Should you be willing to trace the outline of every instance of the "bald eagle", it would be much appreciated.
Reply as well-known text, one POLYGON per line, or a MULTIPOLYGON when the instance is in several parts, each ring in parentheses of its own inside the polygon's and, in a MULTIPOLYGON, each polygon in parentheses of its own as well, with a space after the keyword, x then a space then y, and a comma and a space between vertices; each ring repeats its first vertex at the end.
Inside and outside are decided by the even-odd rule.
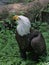
POLYGON ((32 58, 33 60, 37 60, 40 56, 44 56, 48 53, 46 53, 46 48, 45 39, 44 39, 42 34, 40 34, 42 33, 37 30, 31 28, 31 24, 28 18, 24 16, 20 15, 21 16, 16 15, 14 17, 13 15, 13 20, 15 20, 17 24, 16 31, 16 35, 15 36, 19 46, 20 52, 21 57, 25 59, 27 58, 27 56, 26 52, 32 52, 32 58))

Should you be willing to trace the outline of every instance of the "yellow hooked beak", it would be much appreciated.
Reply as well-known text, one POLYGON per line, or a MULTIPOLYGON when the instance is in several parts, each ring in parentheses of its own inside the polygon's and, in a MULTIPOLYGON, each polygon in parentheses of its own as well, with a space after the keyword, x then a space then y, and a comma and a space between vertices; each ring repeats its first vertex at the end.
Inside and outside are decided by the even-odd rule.
POLYGON ((13 16, 13 20, 15 20, 15 21, 19 19, 18 15, 14 15, 16 16, 13 16))

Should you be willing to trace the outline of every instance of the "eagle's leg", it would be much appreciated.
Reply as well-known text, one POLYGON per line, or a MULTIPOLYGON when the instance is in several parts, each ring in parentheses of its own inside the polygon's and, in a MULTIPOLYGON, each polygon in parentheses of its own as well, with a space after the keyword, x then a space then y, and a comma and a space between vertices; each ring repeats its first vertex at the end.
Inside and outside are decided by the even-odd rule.
POLYGON ((23 48, 23 50, 20 50, 20 54, 23 59, 25 60, 26 58, 26 52, 23 48))
POLYGON ((39 56, 37 55, 33 55, 32 60, 37 61, 39 61, 39 56))

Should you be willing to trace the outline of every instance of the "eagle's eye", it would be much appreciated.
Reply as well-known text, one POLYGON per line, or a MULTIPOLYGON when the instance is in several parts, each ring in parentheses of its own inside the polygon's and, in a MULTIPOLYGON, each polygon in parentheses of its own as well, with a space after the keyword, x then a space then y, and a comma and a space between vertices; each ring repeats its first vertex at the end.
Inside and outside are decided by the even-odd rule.
POLYGON ((15 15, 15 17, 14 15, 12 19, 15 21, 19 19, 18 15, 15 15))

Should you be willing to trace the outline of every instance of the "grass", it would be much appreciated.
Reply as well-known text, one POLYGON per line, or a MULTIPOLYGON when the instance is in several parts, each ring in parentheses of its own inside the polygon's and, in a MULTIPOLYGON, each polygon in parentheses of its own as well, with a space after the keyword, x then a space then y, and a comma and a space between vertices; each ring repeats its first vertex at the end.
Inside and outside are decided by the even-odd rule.
POLYGON ((47 48, 47 55, 48 53, 46 60, 47 61, 42 62, 41 60, 39 63, 35 63, 35 62, 28 59, 25 61, 20 57, 19 48, 15 38, 15 34, 13 32, 6 29, 2 29, 0 32, 0 65, 49 65, 49 30, 46 28, 49 28, 49 25, 46 24, 45 26, 43 25, 40 26, 40 30, 42 33, 45 39, 47 48))

